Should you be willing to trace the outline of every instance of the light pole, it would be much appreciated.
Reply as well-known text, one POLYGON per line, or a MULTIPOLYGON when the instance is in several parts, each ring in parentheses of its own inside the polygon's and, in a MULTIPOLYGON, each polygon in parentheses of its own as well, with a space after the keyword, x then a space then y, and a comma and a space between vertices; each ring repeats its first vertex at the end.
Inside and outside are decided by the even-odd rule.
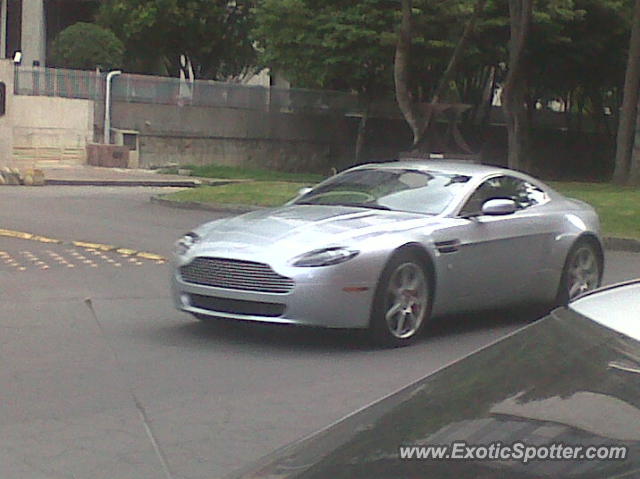
POLYGON ((111 115, 111 84, 113 77, 120 75, 123 72, 120 70, 115 70, 108 73, 106 79, 105 109, 104 118, 104 144, 110 144, 111 115))

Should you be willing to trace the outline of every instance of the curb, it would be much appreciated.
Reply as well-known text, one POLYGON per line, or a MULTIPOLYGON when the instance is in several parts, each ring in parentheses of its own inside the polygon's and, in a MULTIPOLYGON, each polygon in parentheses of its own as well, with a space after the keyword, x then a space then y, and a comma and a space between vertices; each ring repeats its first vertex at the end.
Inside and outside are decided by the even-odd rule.
POLYGON ((161 180, 111 180, 107 179, 103 180, 97 179, 45 179, 45 186, 57 185, 74 186, 105 186, 128 187, 183 187, 190 188, 202 186, 218 186, 228 184, 234 182, 233 180, 161 180))
POLYGON ((164 198, 160 195, 154 195, 149 198, 152 203, 159 204, 164 206, 182 209, 199 210, 216 212, 243 213, 264 209, 266 207, 237 204, 217 204, 193 202, 180 202, 164 198))
POLYGON ((196 187, 201 185, 201 183, 192 181, 162 181, 148 180, 77 180, 55 179, 48 179, 44 181, 46 186, 60 185, 69 186, 107 186, 130 187, 142 186, 145 187, 151 186, 162 187, 196 187))
POLYGON ((603 237, 604 245, 605 249, 621 251, 640 253, 640 240, 632 239, 628 238, 608 237, 603 237))
MULTIPOLYGON (((163 198, 157 195, 150 197, 150 202, 174 208, 210 211, 218 212, 241 213, 264 209, 265 207, 245 205, 229 204, 213 204, 193 202, 179 202, 163 198)), ((640 240, 630 238, 608 237, 603 237, 604 248, 608 250, 640 253, 640 240)))

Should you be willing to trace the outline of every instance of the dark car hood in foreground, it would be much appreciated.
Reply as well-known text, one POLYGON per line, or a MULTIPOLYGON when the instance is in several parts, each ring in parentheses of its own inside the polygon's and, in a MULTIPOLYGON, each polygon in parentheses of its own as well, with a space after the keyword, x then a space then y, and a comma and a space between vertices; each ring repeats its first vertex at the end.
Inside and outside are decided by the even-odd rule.
POLYGON ((237 478, 362 479, 393 478, 563 478, 640 477, 640 354, 640 343, 566 309, 559 309, 547 317, 355 414, 319 433, 276 452, 250 468, 233 476, 237 478), (400 460, 398 449, 400 445, 442 445, 464 440, 468 444, 512 443, 520 441, 529 445, 561 443, 575 445, 624 445, 629 447, 627 459, 622 461, 534 461, 527 464, 511 461, 446 461, 400 460))

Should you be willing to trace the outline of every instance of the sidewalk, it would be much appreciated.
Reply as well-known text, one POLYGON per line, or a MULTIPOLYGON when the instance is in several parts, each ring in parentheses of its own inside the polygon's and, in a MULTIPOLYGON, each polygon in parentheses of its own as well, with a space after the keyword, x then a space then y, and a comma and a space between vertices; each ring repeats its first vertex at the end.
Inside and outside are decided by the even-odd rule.
POLYGON ((57 165, 39 168, 44 172, 45 185, 82 185, 105 186, 144 186, 167 187, 194 187, 202 185, 218 185, 230 183, 235 180, 222 179, 200 178, 176 175, 161 174, 153 170, 97 167, 86 165, 57 165))

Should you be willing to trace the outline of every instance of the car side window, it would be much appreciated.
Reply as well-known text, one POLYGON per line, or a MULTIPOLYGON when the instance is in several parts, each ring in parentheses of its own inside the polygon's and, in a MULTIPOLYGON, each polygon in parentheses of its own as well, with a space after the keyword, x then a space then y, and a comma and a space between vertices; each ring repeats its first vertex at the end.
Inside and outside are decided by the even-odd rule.
POLYGON ((482 183, 469 198, 461 210, 461 215, 476 214, 480 212, 483 204, 488 200, 493 199, 510 199, 514 201, 519 209, 523 209, 546 202, 547 196, 545 192, 538 187, 524 180, 506 175, 491 178, 482 183))

